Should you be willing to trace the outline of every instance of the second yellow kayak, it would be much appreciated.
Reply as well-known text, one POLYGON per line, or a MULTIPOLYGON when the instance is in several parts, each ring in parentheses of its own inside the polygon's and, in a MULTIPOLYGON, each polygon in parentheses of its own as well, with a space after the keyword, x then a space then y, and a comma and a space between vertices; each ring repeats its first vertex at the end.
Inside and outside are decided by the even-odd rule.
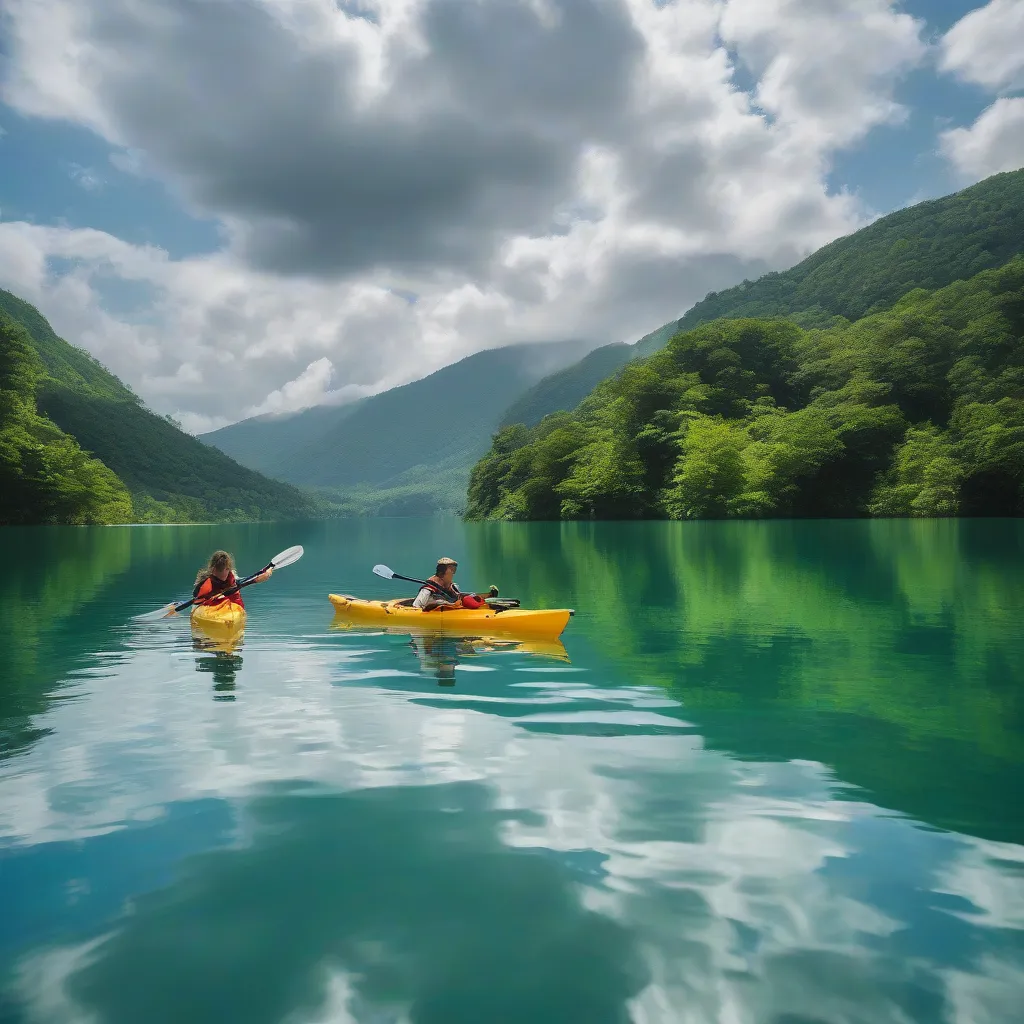
POLYGON ((338 614, 349 621, 382 626, 413 626, 426 631, 479 631, 487 636, 497 633, 515 636, 527 636, 557 638, 563 631, 574 612, 569 609, 542 609, 536 610, 517 608, 497 610, 487 606, 477 609, 456 608, 456 609, 423 611, 412 606, 411 600, 376 601, 359 599, 345 595, 330 594, 329 599, 338 614))

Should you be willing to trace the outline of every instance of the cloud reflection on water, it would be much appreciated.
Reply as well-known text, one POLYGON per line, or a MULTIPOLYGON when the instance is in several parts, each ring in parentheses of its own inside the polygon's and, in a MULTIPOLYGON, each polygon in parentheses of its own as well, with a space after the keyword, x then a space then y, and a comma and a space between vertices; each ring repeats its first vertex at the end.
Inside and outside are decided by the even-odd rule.
POLYGON ((229 809, 234 838, 178 863, 173 878, 134 881, 123 916, 80 923, 76 938, 29 951, 14 996, 27 1021, 54 1019, 53 992, 63 990, 68 1021, 201 1020, 199 1005, 214 1019, 312 1020, 333 1006, 340 1020, 455 1024, 460 1021, 769 1022, 816 1020, 875 1023, 944 1019, 984 1024, 1006 1021, 1024 984, 1019 937, 1024 896, 1020 847, 927 831, 860 798, 817 762, 740 761, 706 746, 676 702, 651 689, 617 686, 587 673, 543 675, 532 657, 493 659, 496 671, 468 676, 445 701, 399 637, 246 640, 236 702, 216 705, 185 638, 169 632, 162 647, 139 642, 74 704, 56 704, 43 718, 52 732, 0 778, 0 838, 23 849, 74 839, 80 846, 158 826, 159 816, 195 800, 212 799, 229 809), (531 720, 573 711, 607 718, 602 731, 530 729, 531 720), (630 727, 629 715, 662 720, 655 734, 630 727))

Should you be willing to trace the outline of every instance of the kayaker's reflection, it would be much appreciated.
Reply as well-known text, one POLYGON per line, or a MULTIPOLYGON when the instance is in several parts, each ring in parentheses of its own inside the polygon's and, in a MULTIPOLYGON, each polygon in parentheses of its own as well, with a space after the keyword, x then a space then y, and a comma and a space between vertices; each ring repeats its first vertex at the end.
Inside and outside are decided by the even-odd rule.
POLYGON ((417 657, 424 672, 436 676, 439 686, 455 686, 455 668, 459 660, 459 655, 473 654, 472 642, 465 638, 441 635, 425 635, 411 638, 409 643, 417 657))
POLYGON ((567 662, 568 657, 560 641, 525 641, 509 639, 505 640, 478 636, 470 637, 441 634, 414 635, 409 642, 420 663, 421 670, 436 677, 440 686, 455 686, 455 667, 463 660, 493 653, 516 653, 544 656, 567 662))
POLYGON ((231 645, 229 649, 225 649, 225 645, 196 634, 193 638, 193 646, 196 651, 202 652, 202 656, 196 658, 196 671, 210 673, 213 678, 214 701, 235 701, 236 676, 244 660, 236 652, 237 644, 231 645))

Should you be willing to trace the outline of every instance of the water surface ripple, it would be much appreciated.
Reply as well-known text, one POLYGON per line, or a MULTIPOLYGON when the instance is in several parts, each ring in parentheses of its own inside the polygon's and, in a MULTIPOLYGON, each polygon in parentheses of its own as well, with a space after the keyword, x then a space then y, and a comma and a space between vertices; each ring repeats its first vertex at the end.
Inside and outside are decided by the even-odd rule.
POLYGON ((1013 521, 661 524, 462 524, 452 521, 379 520, 349 523, 1 531, 0 631, 7 668, 0 696, 0 1022, 358 1024, 610 1024, 1011 1023, 1024 1007, 1024 822, 1019 790, 1024 753, 1024 524, 1013 521), (463 587, 499 586, 530 604, 577 609, 559 649, 496 638, 433 638, 350 628, 333 619, 328 591, 394 597, 403 591, 369 574, 375 561, 416 576, 442 554, 458 557, 463 587), (305 559, 247 593, 249 625, 236 642, 194 635, 185 617, 145 626, 130 617, 187 592, 196 568, 215 546, 229 547, 245 571, 293 542, 306 545, 305 559))

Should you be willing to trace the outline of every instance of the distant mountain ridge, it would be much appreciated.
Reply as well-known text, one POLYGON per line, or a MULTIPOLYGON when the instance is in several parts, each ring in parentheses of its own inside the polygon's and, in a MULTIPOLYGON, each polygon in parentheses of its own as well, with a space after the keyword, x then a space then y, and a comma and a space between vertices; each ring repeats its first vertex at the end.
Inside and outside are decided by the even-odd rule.
POLYGON ((179 429, 176 425, 147 409, 141 399, 90 355, 59 337, 38 309, 11 293, 0 289, 0 309, 26 330, 44 371, 35 385, 35 402, 40 412, 116 475, 131 493, 133 522, 179 522, 308 518, 324 514, 325 504, 295 487, 252 471, 179 429))
POLYGON ((687 330, 714 319, 784 316, 802 313, 827 319, 837 316, 853 321, 890 308, 915 287, 933 291, 1003 265, 1024 248, 1024 169, 995 175, 961 191, 890 213, 855 233, 834 240, 786 272, 770 274, 705 297, 676 321, 677 330, 687 330))
POLYGON ((471 466, 485 452, 505 410, 546 372, 572 363, 594 346, 580 339, 560 342, 513 345, 479 352, 413 382, 341 407, 314 407, 289 418, 253 418, 203 435, 204 440, 247 466, 299 486, 318 488, 337 499, 350 499, 352 510, 390 514, 428 514, 435 511, 460 511, 471 466))

